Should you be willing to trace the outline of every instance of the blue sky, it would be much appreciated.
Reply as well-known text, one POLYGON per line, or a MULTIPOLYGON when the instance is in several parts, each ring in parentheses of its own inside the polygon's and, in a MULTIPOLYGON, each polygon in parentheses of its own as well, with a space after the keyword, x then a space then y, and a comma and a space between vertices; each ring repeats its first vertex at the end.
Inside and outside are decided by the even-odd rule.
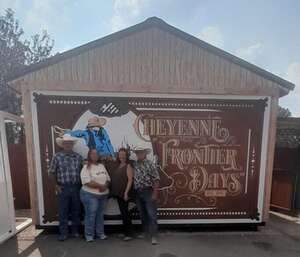
POLYGON ((16 11, 16 15, 25 31, 27 37, 44 29, 55 39, 55 52, 61 52, 83 44, 142 21, 149 17, 154 16, 160 17, 170 24, 263 68, 296 84, 296 89, 287 96, 280 100, 281 106, 289 108, 294 116, 300 116, 300 66, 300 0, 265 0, 261 1, 255 0, 250 1, 242 0, 156 0, 17 0, 0 0, 0 7, 1 15, 8 6, 16 11))

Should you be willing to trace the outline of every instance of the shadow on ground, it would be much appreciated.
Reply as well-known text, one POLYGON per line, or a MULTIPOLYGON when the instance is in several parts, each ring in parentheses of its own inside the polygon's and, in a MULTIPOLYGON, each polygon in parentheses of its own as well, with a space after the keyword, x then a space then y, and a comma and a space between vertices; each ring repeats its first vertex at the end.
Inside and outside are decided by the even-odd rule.
POLYGON ((31 226, 13 238, 0 245, 0 257, 91 257, 95 256, 116 257, 196 257, 203 256, 208 257, 212 256, 217 257, 237 257, 257 256, 261 257, 268 256, 283 256, 287 257, 291 256, 300 257, 300 225, 272 216, 271 220, 265 227, 261 227, 258 231, 207 231, 203 232, 178 230, 169 231, 165 230, 160 233, 160 243, 156 246, 152 246, 149 241, 137 239, 129 242, 123 242, 117 233, 110 233, 107 241, 98 241, 91 243, 87 243, 82 239, 70 239, 65 242, 58 242, 54 233, 46 232, 42 230, 36 230, 31 226))

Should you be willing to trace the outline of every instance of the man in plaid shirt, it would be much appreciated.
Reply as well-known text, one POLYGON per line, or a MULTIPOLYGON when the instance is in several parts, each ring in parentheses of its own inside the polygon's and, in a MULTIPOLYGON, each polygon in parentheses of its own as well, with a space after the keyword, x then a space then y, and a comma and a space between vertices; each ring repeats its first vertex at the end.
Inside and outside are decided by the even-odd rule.
POLYGON ((68 236, 68 219, 70 212, 72 219, 72 236, 79 237, 80 213, 80 198, 79 194, 81 186, 80 174, 82 166, 83 158, 72 150, 75 143, 77 139, 69 135, 65 135, 61 138, 57 138, 56 141, 59 146, 63 148, 63 151, 59 152, 54 155, 49 169, 49 173, 53 175, 56 187, 56 193, 58 197, 59 233, 58 239, 62 241, 66 240, 68 236))

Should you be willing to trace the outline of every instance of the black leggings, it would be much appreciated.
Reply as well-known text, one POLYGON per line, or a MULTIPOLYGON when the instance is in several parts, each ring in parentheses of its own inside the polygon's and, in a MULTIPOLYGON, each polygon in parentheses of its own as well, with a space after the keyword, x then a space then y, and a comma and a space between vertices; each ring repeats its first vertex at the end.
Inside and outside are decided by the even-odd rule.
POLYGON ((118 202, 119 208, 120 210, 123 223, 123 228, 125 236, 131 236, 133 235, 132 226, 131 216, 129 211, 128 206, 129 201, 125 201, 124 199, 120 197, 116 197, 116 198, 118 202))

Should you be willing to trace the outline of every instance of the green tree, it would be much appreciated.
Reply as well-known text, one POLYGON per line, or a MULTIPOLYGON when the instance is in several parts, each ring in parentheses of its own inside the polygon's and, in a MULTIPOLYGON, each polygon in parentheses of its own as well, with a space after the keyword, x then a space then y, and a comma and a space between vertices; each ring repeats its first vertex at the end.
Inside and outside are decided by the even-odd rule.
MULTIPOLYGON (((23 39, 24 35, 24 32, 18 21, 15 17, 15 12, 11 9, 7 9, 2 17, 0 15, 0 110, 1 110, 20 115, 22 114, 21 103, 22 103, 20 94, 8 85, 6 78, 7 76, 12 75, 17 71, 25 67, 25 66, 39 62, 50 56, 54 45, 54 39, 53 41, 45 30, 40 34, 36 34, 27 39, 23 39)), ((16 143, 22 141, 24 138, 24 132, 23 127, 19 124, 7 123, 6 128, 8 140, 9 143, 16 143)))
POLYGON ((15 17, 15 12, 11 9, 7 9, 2 17, 0 15, 0 110, 7 111, 19 115, 22 113, 21 106, 21 100, 19 95, 13 89, 9 87, 5 78, 9 75, 25 67, 24 66, 39 62, 50 56, 54 45, 54 39, 53 41, 45 30, 40 34, 36 34, 27 39, 23 39, 24 35, 24 32, 18 21, 15 17))
POLYGON ((278 106, 278 109, 277 118, 284 118, 291 117, 291 113, 289 109, 288 108, 284 108, 280 106, 278 106))

